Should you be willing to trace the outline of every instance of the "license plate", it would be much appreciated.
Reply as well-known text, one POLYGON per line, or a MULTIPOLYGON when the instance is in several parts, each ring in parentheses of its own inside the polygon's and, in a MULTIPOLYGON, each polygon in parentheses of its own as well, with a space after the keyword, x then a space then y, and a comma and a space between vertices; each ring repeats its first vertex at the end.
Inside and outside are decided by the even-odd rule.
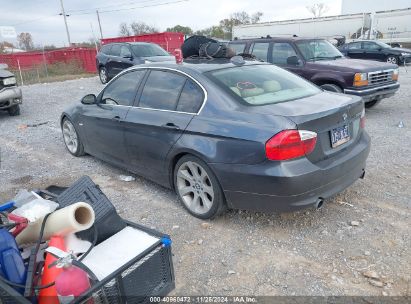
POLYGON ((332 148, 335 148, 349 141, 350 139, 349 129, 347 125, 345 125, 331 130, 331 138, 332 148))

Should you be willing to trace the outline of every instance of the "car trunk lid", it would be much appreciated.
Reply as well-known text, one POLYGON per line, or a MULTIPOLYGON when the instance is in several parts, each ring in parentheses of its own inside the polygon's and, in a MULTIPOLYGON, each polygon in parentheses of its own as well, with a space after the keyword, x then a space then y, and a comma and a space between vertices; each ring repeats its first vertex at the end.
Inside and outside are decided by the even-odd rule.
POLYGON ((360 120, 364 107, 363 102, 359 97, 350 96, 328 92, 324 92, 316 95, 296 100, 274 104, 259 107, 255 107, 253 111, 261 112, 284 116, 295 123, 298 130, 303 130, 312 131, 317 133, 317 142, 314 151, 306 157, 314 163, 330 158, 352 146, 356 141, 361 132, 360 125, 360 120), (335 143, 333 147, 333 137, 340 140, 340 144, 335 143), (341 135, 349 135, 348 139, 341 135))

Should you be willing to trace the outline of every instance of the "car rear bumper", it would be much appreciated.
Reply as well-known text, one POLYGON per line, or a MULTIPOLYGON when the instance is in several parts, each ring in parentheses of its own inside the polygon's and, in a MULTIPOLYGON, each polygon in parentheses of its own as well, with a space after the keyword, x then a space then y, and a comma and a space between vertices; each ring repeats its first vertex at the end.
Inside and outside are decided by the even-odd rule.
POLYGON ((378 100, 392 96, 397 92, 401 84, 397 83, 391 83, 393 84, 389 84, 377 87, 372 88, 356 89, 344 89, 344 93, 359 96, 361 96, 365 102, 376 100, 378 100))
POLYGON ((22 93, 20 88, 16 87, 6 87, 0 90, 0 110, 4 110, 14 106, 22 103, 22 93))
POLYGON ((370 149, 370 137, 363 131, 361 137, 351 150, 335 159, 326 160, 318 164, 313 164, 306 158, 282 162, 265 161, 264 163, 255 165, 243 165, 211 164, 211 165, 219 180, 224 191, 229 208, 252 210, 267 212, 273 211, 284 212, 297 210, 305 207, 314 206, 319 199, 328 199, 351 185, 359 178, 364 176, 366 162, 370 149))

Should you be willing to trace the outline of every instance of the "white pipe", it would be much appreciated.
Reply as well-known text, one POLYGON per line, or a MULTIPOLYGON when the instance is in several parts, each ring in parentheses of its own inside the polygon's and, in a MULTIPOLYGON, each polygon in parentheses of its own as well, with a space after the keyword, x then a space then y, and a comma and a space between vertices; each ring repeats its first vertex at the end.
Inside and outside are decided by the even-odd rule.
MULTIPOLYGON (((85 230, 89 228, 93 225, 95 218, 94 210, 92 208, 88 203, 80 202, 55 211, 47 219, 42 240, 48 240, 52 235, 66 236, 67 234, 85 230)), ((41 227, 44 217, 30 224, 16 237, 16 240, 19 245, 33 243, 39 239, 41 227)))

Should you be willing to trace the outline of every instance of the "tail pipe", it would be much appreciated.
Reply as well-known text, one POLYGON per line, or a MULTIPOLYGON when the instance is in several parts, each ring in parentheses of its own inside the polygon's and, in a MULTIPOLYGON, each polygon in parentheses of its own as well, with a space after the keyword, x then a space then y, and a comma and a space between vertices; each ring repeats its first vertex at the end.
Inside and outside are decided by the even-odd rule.
POLYGON ((317 210, 321 209, 324 203, 324 199, 322 198, 318 198, 314 205, 314 208, 317 210))

